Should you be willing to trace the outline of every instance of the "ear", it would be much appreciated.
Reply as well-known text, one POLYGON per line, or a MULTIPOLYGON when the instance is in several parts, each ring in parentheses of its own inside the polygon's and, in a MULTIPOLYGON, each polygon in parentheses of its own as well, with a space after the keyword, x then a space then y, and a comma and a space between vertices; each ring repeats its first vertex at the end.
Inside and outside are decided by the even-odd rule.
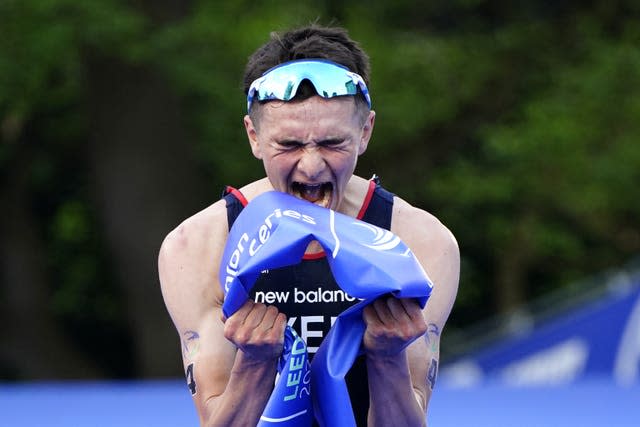
POLYGON ((375 120, 375 111, 371 110, 363 126, 361 135, 359 148, 358 155, 362 155, 366 150, 373 131, 375 120))
POLYGON ((258 139, 258 132, 252 120, 249 115, 245 115, 243 120, 248 139, 250 144, 253 155, 258 159, 262 159, 262 154, 260 149, 260 145, 258 139))

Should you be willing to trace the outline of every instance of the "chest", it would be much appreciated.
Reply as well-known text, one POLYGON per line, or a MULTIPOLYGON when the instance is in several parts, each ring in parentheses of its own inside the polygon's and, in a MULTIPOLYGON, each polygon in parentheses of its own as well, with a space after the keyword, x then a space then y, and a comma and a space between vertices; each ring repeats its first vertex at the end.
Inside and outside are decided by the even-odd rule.
POLYGON ((251 296, 255 302, 272 305, 287 316, 288 322, 306 343, 310 357, 314 354, 331 327, 337 316, 345 310, 359 301, 345 293, 335 281, 325 258, 309 260, 304 260, 297 265, 274 269, 263 272, 256 282, 252 290, 251 296))

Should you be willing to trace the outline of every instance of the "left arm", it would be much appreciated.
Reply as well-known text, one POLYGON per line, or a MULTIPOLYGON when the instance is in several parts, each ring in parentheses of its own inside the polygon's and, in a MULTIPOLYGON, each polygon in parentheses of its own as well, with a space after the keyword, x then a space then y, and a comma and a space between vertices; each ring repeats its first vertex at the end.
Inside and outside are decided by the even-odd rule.
POLYGON ((395 199, 392 229, 411 249, 433 282, 433 290, 425 308, 421 310, 416 302, 410 299, 382 298, 365 308, 363 317, 367 326, 363 341, 366 353, 370 395, 369 426, 395 425, 426 426, 426 414, 429 401, 437 378, 440 336, 452 307, 457 293, 460 265, 459 250, 454 237, 437 219, 423 211, 412 207, 400 199, 395 199))

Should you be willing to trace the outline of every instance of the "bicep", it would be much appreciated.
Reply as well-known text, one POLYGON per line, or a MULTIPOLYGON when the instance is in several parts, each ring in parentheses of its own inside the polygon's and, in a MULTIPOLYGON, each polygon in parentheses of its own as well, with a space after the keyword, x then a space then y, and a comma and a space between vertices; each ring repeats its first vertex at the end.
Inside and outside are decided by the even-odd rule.
POLYGON ((182 327, 179 329, 184 331, 181 336, 182 353, 184 370, 188 388, 201 418, 205 418, 215 401, 215 398, 222 394, 225 390, 235 358, 236 350, 234 345, 223 337, 223 324, 220 319, 218 310, 213 310, 211 314, 196 325, 182 327))
POLYGON ((179 337, 179 342, 183 363, 183 370, 188 389, 193 399, 199 415, 201 419, 206 419, 217 396, 221 395, 225 390, 235 358, 236 351, 235 346, 224 337, 224 325, 221 319, 221 307, 213 301, 206 290, 197 292, 191 288, 191 292, 182 292, 172 296, 165 296, 165 302, 172 318, 179 337))
POLYGON ((189 221, 168 235, 160 250, 158 264, 161 288, 165 303, 178 335, 187 385, 196 405, 200 418, 206 418, 208 407, 214 398, 224 392, 235 357, 235 348, 224 336, 224 325, 221 318, 221 308, 223 294, 217 279, 218 264, 215 260, 219 258, 224 243, 221 238, 212 238, 206 237, 216 233, 194 221, 189 221))
POLYGON ((437 219, 423 211, 410 207, 405 203, 400 203, 395 219, 395 225, 399 235, 409 246, 429 277, 433 285, 431 294, 423 311, 424 318, 427 325, 427 331, 424 336, 412 343, 408 350, 409 363, 414 389, 422 400, 425 411, 436 383, 440 361, 440 338, 457 294, 460 268, 460 258, 458 245, 453 235, 437 219))

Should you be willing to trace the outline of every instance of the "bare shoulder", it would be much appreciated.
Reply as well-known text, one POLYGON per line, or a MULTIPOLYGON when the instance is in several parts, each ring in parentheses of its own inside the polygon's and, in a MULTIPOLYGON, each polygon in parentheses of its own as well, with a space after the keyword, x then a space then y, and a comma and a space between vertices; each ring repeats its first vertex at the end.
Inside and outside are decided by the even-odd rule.
POLYGON ((442 329, 451 310, 457 294, 460 269, 460 256, 458 244, 452 232, 433 215, 408 203, 400 198, 395 196, 391 230, 396 234, 409 246, 427 273, 434 285, 431 297, 426 307, 431 321, 438 325, 442 329))
POLYGON ((425 251, 447 254, 455 259, 459 257, 458 244, 452 232, 437 218, 428 212, 413 206, 397 196, 394 199, 394 206, 392 220, 392 231, 399 236, 413 249, 415 248, 421 252, 425 251))
POLYGON ((219 260, 223 251, 228 231, 225 200, 221 200, 190 217, 184 221, 167 235, 161 246, 158 259, 159 274, 163 296, 173 319, 175 323, 183 323, 178 321, 183 307, 188 305, 190 310, 196 310, 193 314, 198 315, 200 310, 205 310, 214 305, 221 305, 223 293, 218 284, 217 276, 219 260))
POLYGON ((177 249, 183 250, 196 249, 198 245, 207 244, 212 240, 225 240, 228 228, 227 221, 227 214, 225 201, 221 199, 199 212, 186 219, 175 228, 169 232, 162 244, 161 251, 177 249))

